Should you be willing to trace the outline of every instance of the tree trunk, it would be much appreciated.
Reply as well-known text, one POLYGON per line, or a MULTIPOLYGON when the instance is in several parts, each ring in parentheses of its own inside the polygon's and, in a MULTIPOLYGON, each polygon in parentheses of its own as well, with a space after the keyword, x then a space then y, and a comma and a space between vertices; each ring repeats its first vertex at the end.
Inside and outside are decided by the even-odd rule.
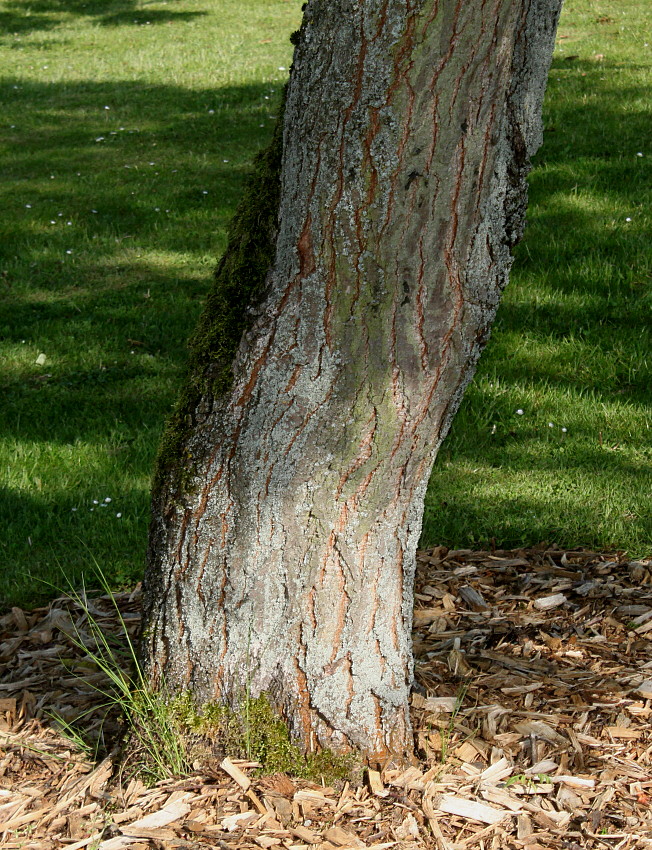
POLYGON ((429 472, 488 335, 523 224, 529 158, 541 142, 540 112, 561 0, 309 0, 296 46, 282 123, 282 143, 259 162, 256 181, 241 209, 195 344, 187 390, 168 435, 157 478, 145 593, 144 661, 154 684, 192 692, 200 702, 219 700, 236 707, 243 693, 266 694, 306 751, 359 749, 370 761, 412 753, 408 700, 412 676, 411 630, 415 557, 429 472))

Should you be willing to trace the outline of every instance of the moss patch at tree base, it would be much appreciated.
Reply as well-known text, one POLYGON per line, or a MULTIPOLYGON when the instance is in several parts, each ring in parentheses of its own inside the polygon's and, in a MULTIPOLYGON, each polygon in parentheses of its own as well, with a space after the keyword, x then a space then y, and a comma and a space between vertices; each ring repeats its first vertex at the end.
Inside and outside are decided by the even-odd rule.
POLYGON ((218 703, 209 703, 197 708, 190 693, 186 692, 170 703, 170 709, 182 735, 187 741, 193 757, 212 758, 217 754, 249 759, 260 764, 260 775, 283 773, 328 784, 349 779, 361 772, 361 767, 353 754, 340 755, 328 750, 304 755, 291 740, 286 724, 278 715, 264 694, 255 699, 248 697, 243 698, 237 711, 218 703))

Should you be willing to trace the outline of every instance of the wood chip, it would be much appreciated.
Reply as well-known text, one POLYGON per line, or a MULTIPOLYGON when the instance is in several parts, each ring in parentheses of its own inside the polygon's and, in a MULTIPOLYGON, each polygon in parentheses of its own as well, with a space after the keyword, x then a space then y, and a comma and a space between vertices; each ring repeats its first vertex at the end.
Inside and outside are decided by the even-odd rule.
POLYGON ((251 781, 247 775, 238 767, 233 763, 229 757, 226 757, 220 764, 220 768, 230 775, 245 792, 251 787, 251 781))
POLYGON ((437 807, 440 811, 467 819, 473 819, 484 823, 495 824, 512 815, 512 812, 506 809, 497 809, 478 802, 472 801, 462 797, 450 795, 445 795, 437 802, 437 807))
POLYGON ((370 788, 373 794, 382 798, 389 796, 389 791, 383 785, 380 772, 368 768, 367 774, 370 788))
POLYGON ((540 611, 547 611, 552 610, 564 604, 568 601, 566 596, 562 593, 559 593, 548 596, 539 598, 534 600, 533 603, 534 608, 540 611))

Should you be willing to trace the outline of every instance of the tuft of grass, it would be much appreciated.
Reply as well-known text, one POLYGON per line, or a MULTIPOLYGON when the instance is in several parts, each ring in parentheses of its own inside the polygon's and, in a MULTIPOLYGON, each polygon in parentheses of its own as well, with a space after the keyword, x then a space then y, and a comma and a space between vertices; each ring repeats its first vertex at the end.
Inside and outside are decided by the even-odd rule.
MULTIPOLYGON (((83 612, 89 634, 83 634, 77 629, 70 639, 84 654, 84 661, 103 674, 107 684, 95 687, 106 714, 117 715, 123 722, 121 769, 150 783, 189 775, 193 762, 206 758, 213 761, 216 754, 245 758, 260 763, 260 774, 285 773, 300 777, 331 783, 350 778, 357 766, 353 755, 338 755, 328 751, 305 755, 291 740, 287 724, 275 711, 264 694, 253 699, 247 689, 236 710, 226 705, 213 702, 197 707, 190 691, 170 696, 164 688, 154 692, 141 671, 136 651, 103 570, 96 566, 94 573, 101 589, 112 601, 124 638, 124 647, 114 647, 93 615, 84 583, 78 592, 70 583, 67 594, 83 612)), ((94 706, 71 722, 52 714, 52 719, 77 750, 94 760, 98 757, 102 734, 92 740, 84 733, 83 718, 98 708, 94 706)))
POLYGON ((447 761, 449 753, 449 746, 455 727, 456 721, 465 699, 469 686, 469 682, 462 682, 458 688, 455 701, 454 706, 449 719, 448 725, 440 731, 441 743, 441 760, 442 764, 447 761))
MULTIPOLYGON (((88 603, 85 585, 79 593, 69 584, 68 596, 83 610, 89 628, 90 642, 78 631, 71 638, 78 648, 85 652, 87 658, 105 677, 107 684, 95 687, 107 711, 117 712, 125 724, 125 749, 123 767, 147 781, 154 782, 167 778, 185 776, 190 770, 185 741, 179 730, 172 707, 174 703, 163 690, 156 692, 152 690, 142 674, 135 649, 120 611, 103 572, 97 567, 95 573, 102 589, 112 600, 120 625, 125 636, 128 666, 133 672, 125 673, 125 664, 95 619, 88 603)), ((54 717, 61 730, 80 749, 90 757, 97 757, 97 748, 85 739, 79 723, 81 716, 76 723, 67 723, 60 718, 54 717)))

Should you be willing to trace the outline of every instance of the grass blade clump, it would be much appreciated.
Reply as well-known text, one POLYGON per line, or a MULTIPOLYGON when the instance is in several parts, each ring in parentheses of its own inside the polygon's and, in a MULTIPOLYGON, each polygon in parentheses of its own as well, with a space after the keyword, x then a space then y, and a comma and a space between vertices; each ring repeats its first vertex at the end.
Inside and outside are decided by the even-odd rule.
MULTIPOLYGON (((153 691, 143 674, 139 664, 136 650, 116 600, 102 571, 97 567, 95 571, 101 587, 112 603, 125 638, 125 649, 121 650, 113 646, 95 617, 83 583, 80 593, 71 586, 68 595, 84 613, 90 631, 87 635, 75 624, 75 634, 68 637, 105 676, 107 684, 101 687, 91 685, 105 700, 103 707, 120 715, 125 725, 124 747, 125 751, 125 763, 135 759, 138 772, 144 777, 153 781, 187 775, 189 768, 185 745, 165 690, 153 691)), ((56 718, 64 733, 91 755, 90 747, 76 727, 60 718, 56 718)))

